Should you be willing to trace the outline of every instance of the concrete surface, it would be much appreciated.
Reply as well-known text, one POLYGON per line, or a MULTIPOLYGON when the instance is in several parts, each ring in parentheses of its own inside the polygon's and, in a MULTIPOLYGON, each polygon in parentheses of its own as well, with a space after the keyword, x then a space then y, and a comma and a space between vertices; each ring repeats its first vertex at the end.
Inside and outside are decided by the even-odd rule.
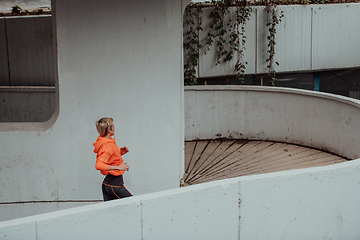
POLYGON ((89 201, 102 199, 101 184, 103 177, 94 167, 96 156, 93 152, 92 144, 98 136, 94 123, 103 116, 114 117, 116 128, 115 136, 119 146, 127 146, 130 152, 123 158, 130 165, 130 171, 125 174, 125 185, 135 195, 180 187, 179 183, 183 174, 184 156, 184 149, 182 38, 182 24, 183 2, 178 0, 165 1, 132 1, 85 1, 61 0, 53 1, 54 39, 57 46, 56 61, 56 100, 55 112, 49 121, 36 123, 0 123, 0 156, 1 162, 0 173, 0 212, 4 206, 13 208, 8 216, 0 215, 1 220, 11 219, 25 216, 31 211, 24 213, 11 204, 15 202, 40 201, 52 202, 54 211, 58 208, 57 201, 89 201))
POLYGON ((119 235, 126 239, 140 239, 144 240, 157 239, 218 239, 241 240, 253 239, 264 240, 291 239, 331 239, 335 240, 350 239, 357 239, 360 234, 359 226, 360 222, 360 159, 328 166, 241 177, 207 183, 132 197, 122 200, 118 200, 81 207, 9 221, 0 222, 0 239, 88 239, 111 238, 119 235))

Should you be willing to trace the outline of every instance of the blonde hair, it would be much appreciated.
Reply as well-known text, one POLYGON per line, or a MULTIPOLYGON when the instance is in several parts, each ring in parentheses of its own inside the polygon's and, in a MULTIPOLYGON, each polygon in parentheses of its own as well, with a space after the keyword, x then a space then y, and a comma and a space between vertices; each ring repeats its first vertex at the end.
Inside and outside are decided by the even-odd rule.
POLYGON ((109 132, 111 129, 113 125, 113 119, 111 118, 106 117, 102 118, 96 122, 96 128, 98 133, 102 136, 106 136, 109 132))

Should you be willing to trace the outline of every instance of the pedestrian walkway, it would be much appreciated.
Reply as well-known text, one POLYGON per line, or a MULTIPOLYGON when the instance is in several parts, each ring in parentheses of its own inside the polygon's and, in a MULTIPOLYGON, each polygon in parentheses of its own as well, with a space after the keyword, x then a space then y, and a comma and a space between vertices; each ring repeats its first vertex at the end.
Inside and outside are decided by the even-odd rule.
POLYGON ((323 166, 347 161, 349 160, 336 155, 315 149, 292 144, 268 141, 230 140, 224 140, 207 140, 191 141, 185 142, 185 172, 182 185, 185 186, 228 178, 281 171, 295 169, 323 166))

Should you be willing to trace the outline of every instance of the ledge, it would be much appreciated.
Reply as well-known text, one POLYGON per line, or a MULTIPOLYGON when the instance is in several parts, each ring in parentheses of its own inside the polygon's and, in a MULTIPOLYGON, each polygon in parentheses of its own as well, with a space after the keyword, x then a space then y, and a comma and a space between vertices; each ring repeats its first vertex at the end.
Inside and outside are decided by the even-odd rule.
POLYGON ((358 100, 351 98, 333 94, 321 92, 305 90, 292 88, 278 87, 254 86, 236 86, 234 85, 232 86, 214 85, 212 86, 185 86, 184 89, 186 91, 243 91, 262 92, 266 92, 283 93, 303 95, 322 98, 336 101, 352 105, 360 108, 360 100, 358 100))
POLYGON ((0 92, 38 92, 36 93, 43 92, 50 92, 55 93, 55 86, 0 86, 0 92))

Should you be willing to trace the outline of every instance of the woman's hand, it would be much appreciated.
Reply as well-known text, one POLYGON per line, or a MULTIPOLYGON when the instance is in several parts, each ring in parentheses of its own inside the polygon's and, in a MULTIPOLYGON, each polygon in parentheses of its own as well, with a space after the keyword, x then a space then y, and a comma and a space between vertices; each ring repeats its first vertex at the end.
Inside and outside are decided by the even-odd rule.
POLYGON ((121 148, 120 147, 120 151, 121 155, 123 155, 127 153, 128 152, 129 152, 128 148, 126 146, 121 148))
POLYGON ((127 163, 123 163, 118 166, 119 170, 124 171, 128 171, 129 169, 129 165, 128 167, 127 163))
POLYGON ((127 163, 123 163, 118 166, 116 166, 110 165, 108 171, 114 170, 127 171, 129 170, 129 165, 128 167, 127 163))

